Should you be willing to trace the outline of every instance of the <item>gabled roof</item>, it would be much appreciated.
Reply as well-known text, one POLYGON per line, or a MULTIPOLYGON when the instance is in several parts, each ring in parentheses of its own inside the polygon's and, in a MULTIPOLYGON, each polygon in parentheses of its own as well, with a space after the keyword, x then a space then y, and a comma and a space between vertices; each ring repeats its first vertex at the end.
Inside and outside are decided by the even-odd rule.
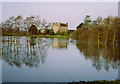
POLYGON ((67 28, 67 24, 61 23, 60 27, 61 26, 66 26, 67 28))

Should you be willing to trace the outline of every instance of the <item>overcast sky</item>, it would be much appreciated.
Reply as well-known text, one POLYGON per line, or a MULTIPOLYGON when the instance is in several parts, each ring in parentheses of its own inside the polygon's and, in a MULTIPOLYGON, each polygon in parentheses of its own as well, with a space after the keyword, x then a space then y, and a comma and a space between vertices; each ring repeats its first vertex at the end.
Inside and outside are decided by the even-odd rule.
POLYGON ((31 15, 39 15, 42 20, 44 19, 48 22, 52 22, 50 23, 57 22, 61 22, 68 23, 69 25, 69 29, 75 29, 78 24, 83 21, 86 15, 90 15, 92 20, 97 18, 98 16, 102 16, 100 17, 104 18, 108 16, 118 16, 118 3, 116 2, 3 2, 2 5, 2 20, 4 21, 9 18, 9 17, 14 16, 22 15, 24 18, 31 15))

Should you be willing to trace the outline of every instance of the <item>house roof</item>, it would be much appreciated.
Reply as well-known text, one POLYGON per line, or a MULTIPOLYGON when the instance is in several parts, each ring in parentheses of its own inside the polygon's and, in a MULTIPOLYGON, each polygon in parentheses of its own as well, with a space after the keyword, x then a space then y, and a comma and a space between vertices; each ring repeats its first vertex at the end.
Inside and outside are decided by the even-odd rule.
POLYGON ((37 27, 35 25, 31 25, 30 27, 37 27))
POLYGON ((61 23, 60 27, 61 26, 67 26, 67 24, 61 23))

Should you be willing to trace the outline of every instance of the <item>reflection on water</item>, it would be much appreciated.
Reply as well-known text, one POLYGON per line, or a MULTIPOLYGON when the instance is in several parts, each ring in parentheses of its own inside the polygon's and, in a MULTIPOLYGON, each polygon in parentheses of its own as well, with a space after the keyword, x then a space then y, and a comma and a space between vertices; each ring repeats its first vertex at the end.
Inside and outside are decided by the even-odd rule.
MULTIPOLYGON (((40 63, 44 63, 47 55, 47 48, 49 48, 51 44, 52 46, 52 48, 60 49, 64 48, 67 49, 68 43, 67 39, 62 40, 64 39, 53 38, 52 41, 44 38, 30 37, 17 37, 10 36, 6 37, 3 37, 2 40, 2 52, 3 60, 4 60, 9 64, 12 66, 15 65, 19 67, 21 67, 21 66, 23 63, 28 66, 36 66, 36 68, 39 64, 40 63)), ((109 71, 109 68, 112 67, 113 69, 117 69, 118 67, 118 55, 119 51, 118 50, 118 46, 111 46, 107 47, 103 45, 101 45, 100 44, 99 49, 97 44, 87 43, 88 42, 84 43, 79 42, 77 43, 76 44, 77 48, 79 49, 82 54, 83 52, 84 57, 87 59, 91 59, 93 63, 93 67, 95 67, 98 71, 101 70, 101 67, 104 67, 105 70, 109 71)))
POLYGON ((21 67, 22 64, 24 64, 31 67, 34 66, 38 67, 37 66, 41 63, 44 63, 47 55, 47 48, 51 47, 50 46, 51 44, 53 49, 54 48, 60 49, 64 48, 68 49, 67 48, 68 43, 66 39, 65 40, 63 39, 53 38, 52 41, 45 38, 29 37, 19 37, 9 36, 7 37, 3 37, 2 40, 3 44, 2 42, 2 52, 3 60, 5 60, 8 64, 12 66, 15 65, 19 67, 21 67))
POLYGON ((38 67, 37 66, 41 63, 44 63, 45 61, 46 56, 47 52, 46 54, 46 49, 48 45, 48 43, 44 42, 42 38, 38 38, 39 40, 40 41, 36 41, 36 38, 32 37, 3 37, 2 50, 2 54, 3 60, 5 60, 8 64, 12 66, 15 65, 19 67, 21 67, 22 64, 24 64, 31 67, 34 66, 38 67))
POLYGON ((66 39, 65 40, 56 38, 53 38, 52 47, 52 48, 63 49, 61 48, 66 48, 67 50, 67 47, 68 43, 66 39))
POLYGON ((1 61, 2 57, 2 51, 1 53, 2 49, 2 45, 1 47, 2 43, 2 40, 0 35, 0 83, 2 83, 2 59, 1 61))
POLYGON ((85 56, 86 60, 88 59, 92 60, 93 64, 93 68, 94 66, 99 72, 103 66, 105 70, 108 71, 109 71, 109 68, 113 67, 111 68, 116 69, 118 68, 119 61, 118 60, 118 52, 119 54, 118 50, 118 46, 108 46, 100 45, 99 48, 97 44, 89 43, 85 42, 87 43, 81 43, 80 42, 76 44, 77 48, 79 48, 80 52, 84 54, 84 58, 85 56))
MULTIPOLYGON (((42 68, 43 68, 44 71, 42 73, 47 70, 51 71, 51 67, 58 67, 57 68, 61 70, 57 73, 61 72, 60 74, 63 73, 66 73, 65 71, 67 70, 67 72, 71 71, 75 73, 77 69, 79 70, 86 71, 87 68, 82 67, 85 66, 89 68, 87 69, 91 69, 94 71, 90 73, 97 73, 99 71, 105 70, 102 72, 105 73, 104 71, 110 72, 108 71, 113 70, 117 70, 120 64, 119 59, 120 59, 118 55, 119 53, 118 49, 120 48, 117 46, 109 46, 99 45, 99 48, 97 44, 96 44, 84 42, 85 43, 70 41, 69 40, 69 39, 50 38, 32 37, 11 36, 6 37, 5 35, 4 37, 2 37, 1 51, 3 59, 3 61, 4 61, 11 66, 15 66, 21 69, 23 64, 26 68, 27 66, 32 67, 39 67, 39 65, 44 64, 47 66, 47 64, 50 68, 48 69, 48 67, 44 68, 45 67, 40 68, 38 69, 42 70, 42 68), (60 67, 65 70, 62 72, 62 71, 60 67), (94 67, 96 71, 95 71, 91 68, 94 67), (65 64, 69 70, 66 69, 65 64), (76 67, 76 68, 75 70, 71 70, 75 68, 74 67, 76 67), (90 63, 88 60, 88 59, 91 61, 90 63), (52 65, 52 62, 56 62, 54 63, 52 65), (92 67, 89 66, 92 64, 92 67), (77 68, 76 66, 80 66, 78 67, 77 68), (79 52, 80 50, 80 53, 77 53, 79 52), (49 63, 47 62, 48 60, 49 62, 49 63), (83 62, 85 64, 82 64, 83 62), (81 63, 81 66, 78 65, 80 65, 81 63), (78 52, 77 51, 78 49, 78 52), (60 56, 61 55, 63 56, 60 56), (59 61, 60 60, 62 61, 59 61), (55 64, 57 65, 54 65, 55 64), (66 65, 67 64, 69 65, 66 65)), ((6 75, 2 75, 4 76, 3 79, 6 80, 6 75)), ((39 72, 35 71, 37 72, 35 73, 41 73, 39 72)), ((80 72, 80 76, 82 73, 82 72, 80 72)), ((85 75, 86 74, 82 75, 84 77, 85 75)), ((53 68, 53 72, 54 72, 54 68, 53 68)), ((56 74, 56 78, 58 77, 56 74)), ((87 73, 88 72, 83 72, 85 73, 87 73)), ((46 77, 49 76, 48 74, 46 77)), ((76 74, 75 77, 77 77, 76 74)), ((66 80, 68 78, 67 76, 66 80)), ((28 79, 29 81, 29 76, 28 79)), ((23 70, 22 72, 24 72, 23 70)), ((71 74, 70 72, 69 74, 71 74)), ((79 74, 78 72, 77 74, 79 74)))
POLYGON ((2 58, 2 38, 0 36, 0 61, 2 58))

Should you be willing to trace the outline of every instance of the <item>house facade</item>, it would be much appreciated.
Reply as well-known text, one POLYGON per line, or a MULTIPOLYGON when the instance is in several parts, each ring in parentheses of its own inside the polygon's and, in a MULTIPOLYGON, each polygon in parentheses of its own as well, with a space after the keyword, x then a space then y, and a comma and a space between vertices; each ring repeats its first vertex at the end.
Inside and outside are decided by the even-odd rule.
POLYGON ((64 24, 66 23, 60 23, 62 22, 56 23, 58 22, 54 23, 53 23, 52 27, 53 31, 55 34, 59 31, 60 33, 65 32, 69 31, 68 30, 68 23, 64 24))

